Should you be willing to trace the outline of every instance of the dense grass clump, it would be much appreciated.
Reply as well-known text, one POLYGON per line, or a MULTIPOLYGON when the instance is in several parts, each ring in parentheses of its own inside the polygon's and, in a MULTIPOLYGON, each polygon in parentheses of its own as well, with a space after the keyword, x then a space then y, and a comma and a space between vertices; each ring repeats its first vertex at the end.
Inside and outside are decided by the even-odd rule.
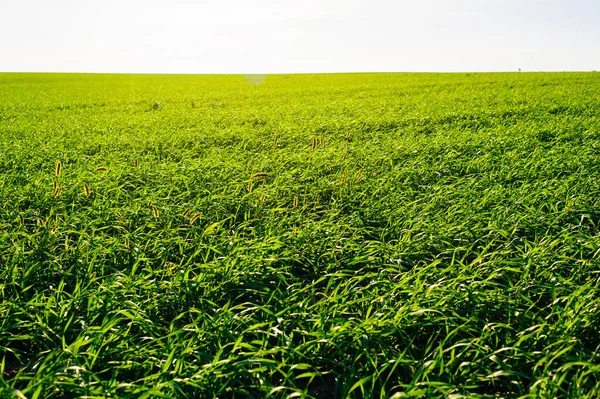
POLYGON ((270 76, 260 85, 249 84, 242 76, 163 76, 0 74, 0 397, 122 397, 275 398, 448 397, 595 398, 600 392, 600 73, 538 74, 395 74, 270 76))

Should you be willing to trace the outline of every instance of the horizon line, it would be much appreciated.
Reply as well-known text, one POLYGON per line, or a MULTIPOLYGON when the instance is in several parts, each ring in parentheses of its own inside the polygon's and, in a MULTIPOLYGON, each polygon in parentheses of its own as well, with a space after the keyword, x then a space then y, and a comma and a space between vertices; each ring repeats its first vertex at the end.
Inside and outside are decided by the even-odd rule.
POLYGON ((174 75, 205 76, 234 76, 279 75, 283 76, 288 75, 323 75, 346 74, 489 74, 512 73, 518 74, 521 73, 596 73, 599 71, 592 69, 590 70, 515 70, 481 71, 471 71, 467 70, 463 71, 347 71, 333 72, 329 71, 297 72, 275 72, 271 73, 267 72, 114 72, 96 71, 92 72, 88 71, 0 71, 0 74, 76 74, 81 75, 85 74, 96 75, 174 75))

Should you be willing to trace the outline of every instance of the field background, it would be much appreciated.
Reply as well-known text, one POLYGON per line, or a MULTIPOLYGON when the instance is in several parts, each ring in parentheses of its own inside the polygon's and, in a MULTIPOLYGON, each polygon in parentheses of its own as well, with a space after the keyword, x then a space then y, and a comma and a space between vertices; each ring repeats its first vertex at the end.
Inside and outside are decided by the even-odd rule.
POLYGON ((464 397, 591 398, 600 396, 600 73, 516 73, 512 74, 400 74, 270 75, 262 85, 249 84, 243 76, 212 76, 0 74, 0 397, 289 397, 464 397))

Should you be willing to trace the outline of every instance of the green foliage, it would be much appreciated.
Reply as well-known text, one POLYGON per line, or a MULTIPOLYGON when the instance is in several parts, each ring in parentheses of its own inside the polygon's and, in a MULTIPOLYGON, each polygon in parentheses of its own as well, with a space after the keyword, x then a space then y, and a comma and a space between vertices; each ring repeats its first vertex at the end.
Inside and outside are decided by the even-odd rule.
POLYGON ((595 398, 600 395, 600 76, 592 73, 520 74, 390 74, 269 76, 261 85, 250 85, 243 76, 184 76, 0 74, 0 397, 270 397, 274 398, 447 397, 595 398))

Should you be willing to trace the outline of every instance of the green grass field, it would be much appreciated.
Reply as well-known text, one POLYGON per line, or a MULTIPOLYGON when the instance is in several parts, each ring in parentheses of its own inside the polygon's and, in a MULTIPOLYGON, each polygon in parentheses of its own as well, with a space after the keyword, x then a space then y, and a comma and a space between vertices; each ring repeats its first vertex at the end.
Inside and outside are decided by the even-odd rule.
POLYGON ((261 86, 248 83, 242 76, 0 74, 0 397, 261 398, 462 397, 597 398, 600 388, 600 73, 364 74, 269 76, 261 86))

